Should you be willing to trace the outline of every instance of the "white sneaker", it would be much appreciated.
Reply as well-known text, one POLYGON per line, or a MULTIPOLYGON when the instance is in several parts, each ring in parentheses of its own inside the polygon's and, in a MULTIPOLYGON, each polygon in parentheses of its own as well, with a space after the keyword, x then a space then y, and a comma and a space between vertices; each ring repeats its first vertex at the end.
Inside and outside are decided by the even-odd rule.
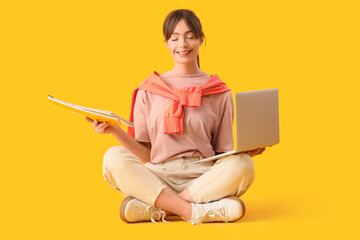
POLYGON ((142 201, 130 196, 127 196, 122 202, 120 208, 120 216, 123 221, 128 223, 137 222, 147 221, 151 221, 154 223, 160 219, 164 222, 169 222, 164 219, 166 215, 165 211, 150 204, 143 202, 142 201))
POLYGON ((191 221, 192 225, 198 224, 204 222, 217 222, 221 221, 228 222, 232 222, 240 219, 244 216, 245 212, 245 206, 242 200, 235 196, 231 196, 220 200, 204 204, 192 204, 192 214, 191 221))

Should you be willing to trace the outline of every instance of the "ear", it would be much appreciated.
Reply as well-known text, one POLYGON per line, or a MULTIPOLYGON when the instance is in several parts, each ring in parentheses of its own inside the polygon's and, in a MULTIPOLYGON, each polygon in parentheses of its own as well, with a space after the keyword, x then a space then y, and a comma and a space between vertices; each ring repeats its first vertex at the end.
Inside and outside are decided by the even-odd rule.
POLYGON ((169 48, 168 43, 169 42, 164 39, 163 41, 165 42, 167 48, 169 48))

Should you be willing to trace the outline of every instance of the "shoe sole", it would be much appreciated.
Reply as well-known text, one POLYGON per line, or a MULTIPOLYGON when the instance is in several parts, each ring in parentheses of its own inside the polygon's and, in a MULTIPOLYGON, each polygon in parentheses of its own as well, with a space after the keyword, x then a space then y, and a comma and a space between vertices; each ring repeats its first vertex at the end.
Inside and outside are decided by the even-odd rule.
POLYGON ((245 214, 246 210, 244 202, 239 198, 234 196, 230 196, 232 197, 227 197, 227 199, 229 199, 234 200, 239 202, 241 206, 243 211, 242 212, 241 216, 237 219, 229 222, 232 222, 237 221, 243 218, 245 214))
POLYGON ((129 223, 131 222, 129 221, 125 218, 125 209, 128 202, 136 198, 129 196, 124 199, 123 200, 120 207, 120 217, 124 222, 129 223))

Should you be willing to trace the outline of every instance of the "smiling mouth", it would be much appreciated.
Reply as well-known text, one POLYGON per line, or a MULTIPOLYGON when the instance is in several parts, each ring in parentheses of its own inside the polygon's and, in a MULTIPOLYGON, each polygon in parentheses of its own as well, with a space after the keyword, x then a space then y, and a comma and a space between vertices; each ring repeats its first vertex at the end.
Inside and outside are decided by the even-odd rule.
POLYGON ((181 51, 176 51, 177 54, 181 55, 185 55, 189 54, 192 50, 188 50, 190 51, 183 51, 179 52, 181 51))

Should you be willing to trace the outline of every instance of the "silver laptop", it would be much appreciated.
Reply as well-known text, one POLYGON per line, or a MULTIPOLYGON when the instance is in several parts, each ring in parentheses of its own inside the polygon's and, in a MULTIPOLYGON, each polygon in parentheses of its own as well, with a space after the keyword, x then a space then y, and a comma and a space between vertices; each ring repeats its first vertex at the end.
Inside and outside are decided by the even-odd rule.
POLYGON ((279 143, 279 116, 278 93, 278 89, 268 89, 264 90, 242 92, 236 93, 235 105, 236 113, 236 150, 224 153, 207 158, 202 159, 195 162, 203 162, 215 160, 226 156, 249 151, 259 148, 268 147, 279 143))

